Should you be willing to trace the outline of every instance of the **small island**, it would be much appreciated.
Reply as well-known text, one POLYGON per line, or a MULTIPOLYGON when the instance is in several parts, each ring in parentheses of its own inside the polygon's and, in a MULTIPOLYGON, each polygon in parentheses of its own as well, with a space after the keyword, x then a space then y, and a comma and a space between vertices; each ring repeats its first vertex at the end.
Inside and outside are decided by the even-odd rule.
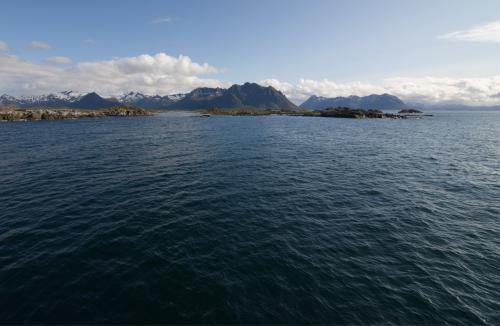
POLYGON ((202 116, 218 115, 241 116, 254 116, 277 115, 295 116, 314 117, 345 118, 358 119, 406 119, 412 117, 419 117, 424 115, 419 111, 414 109, 402 110, 396 114, 397 113, 384 113, 383 111, 375 109, 355 109, 347 107, 333 107, 320 110, 295 110, 291 111, 285 110, 257 109, 253 108, 227 109, 215 108, 202 111, 202 116))
POLYGON ((154 114, 153 111, 127 106, 114 106, 114 107, 103 109, 78 109, 56 108, 31 108, 27 109, 17 108, 0 108, 0 121, 26 121, 49 120, 62 120, 69 119, 90 118, 113 117, 144 116, 149 116, 154 114))

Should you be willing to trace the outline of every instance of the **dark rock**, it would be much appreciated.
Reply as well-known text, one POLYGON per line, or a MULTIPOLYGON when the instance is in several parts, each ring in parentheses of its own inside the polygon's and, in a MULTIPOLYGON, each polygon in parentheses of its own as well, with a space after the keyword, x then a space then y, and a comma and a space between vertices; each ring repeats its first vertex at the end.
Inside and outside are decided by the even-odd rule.
POLYGON ((261 86, 255 83, 246 83, 242 85, 232 85, 229 89, 215 88, 198 88, 189 93, 181 100, 170 106, 171 109, 211 109, 215 108, 226 109, 239 109, 243 108, 262 109, 274 109, 286 111, 293 111, 299 108, 286 98, 282 93, 270 86, 266 87, 261 86))

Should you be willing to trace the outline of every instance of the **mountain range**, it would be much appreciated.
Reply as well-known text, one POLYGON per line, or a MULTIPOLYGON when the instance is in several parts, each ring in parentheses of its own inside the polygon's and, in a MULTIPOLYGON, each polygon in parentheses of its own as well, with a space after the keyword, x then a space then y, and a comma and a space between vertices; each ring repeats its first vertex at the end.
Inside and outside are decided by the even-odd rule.
POLYGON ((373 94, 363 97, 355 96, 330 98, 317 96, 312 96, 299 106, 305 109, 321 110, 332 107, 345 107, 359 109, 397 110, 408 108, 406 104, 396 96, 385 94, 379 95, 373 94))
POLYGON ((103 98, 94 92, 83 95, 68 91, 56 94, 52 94, 33 97, 22 97, 18 98, 5 94, 0 97, 0 106, 11 106, 24 108, 37 107, 63 107, 89 109, 106 108, 123 104, 149 109, 209 109, 213 108, 230 109, 234 108, 275 109, 289 111, 299 109, 296 105, 287 99, 281 92, 270 86, 266 87, 253 83, 246 83, 242 85, 234 85, 227 89, 219 88, 198 88, 186 94, 178 94, 163 96, 158 95, 150 96, 139 93, 131 92, 116 98, 103 98))
POLYGON ((59 107, 78 108, 84 109, 107 108, 122 104, 116 99, 107 99, 103 98, 94 92, 83 95, 70 91, 61 92, 61 93, 37 96, 17 98, 6 94, 0 96, 0 106, 11 106, 23 108, 40 107, 50 107, 55 108, 59 107))
POLYGON ((186 94, 177 94, 162 96, 158 95, 150 96, 135 92, 130 92, 118 98, 119 101, 123 104, 130 105, 146 109, 167 109, 174 103, 184 98, 186 94))
POLYGON ((417 102, 413 103, 408 103, 408 105, 412 107, 419 108, 422 110, 433 111, 472 111, 500 111, 500 105, 468 105, 462 104, 441 102, 429 104, 430 103, 420 103, 417 102))
POLYGON ((67 91, 55 94, 25 97, 15 97, 5 94, 0 97, 0 106, 8 106, 24 108, 41 107, 61 107, 87 109, 107 108, 123 104, 146 109, 209 109, 213 108, 228 109, 240 108, 267 109, 272 109, 288 111, 303 109, 321 110, 331 107, 344 107, 364 109, 399 110, 412 107, 430 110, 500 110, 500 106, 473 106, 444 103, 429 104, 415 103, 405 103, 397 97, 387 94, 378 95, 374 94, 362 97, 356 96, 330 98, 317 96, 312 96, 298 107, 286 98, 284 94, 272 87, 266 87, 253 83, 246 83, 242 85, 234 85, 226 89, 222 88, 197 88, 187 94, 177 94, 161 96, 157 95, 152 96, 134 92, 130 92, 116 98, 104 98, 95 93, 81 94, 71 91, 67 91))

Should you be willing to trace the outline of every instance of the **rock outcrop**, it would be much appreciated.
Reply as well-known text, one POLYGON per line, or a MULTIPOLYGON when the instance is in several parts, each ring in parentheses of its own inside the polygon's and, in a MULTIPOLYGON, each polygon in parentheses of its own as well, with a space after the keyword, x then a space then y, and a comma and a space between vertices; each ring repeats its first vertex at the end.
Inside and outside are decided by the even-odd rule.
POLYGON ((138 108, 123 106, 116 106, 111 108, 96 110, 61 109, 36 108, 28 109, 8 108, 0 109, 0 121, 22 121, 45 120, 58 120, 67 119, 90 118, 117 116, 148 116, 154 114, 150 111, 138 108))
POLYGON ((359 119, 366 118, 383 118, 387 116, 381 111, 373 109, 368 110, 360 109, 353 109, 345 107, 340 107, 338 108, 328 108, 321 111, 320 115, 323 117, 347 118, 355 118, 359 119))

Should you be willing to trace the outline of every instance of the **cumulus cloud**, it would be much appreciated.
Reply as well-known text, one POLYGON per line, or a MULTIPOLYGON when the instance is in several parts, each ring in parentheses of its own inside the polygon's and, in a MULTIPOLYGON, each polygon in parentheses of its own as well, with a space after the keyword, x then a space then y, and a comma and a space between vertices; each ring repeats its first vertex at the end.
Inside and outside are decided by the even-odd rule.
POLYGON ((299 79, 298 83, 293 84, 286 82, 282 82, 276 79, 266 79, 259 82, 262 83, 260 84, 271 86, 281 91, 294 102, 299 103, 307 99, 309 96, 314 95, 327 97, 344 96, 357 95, 362 96, 377 93, 382 93, 386 90, 382 87, 362 82, 342 83, 335 82, 327 79, 319 80, 303 79, 299 79))
POLYGON ((159 17, 161 18, 157 18, 151 21, 152 24, 157 24, 168 23, 172 22, 172 18, 168 17, 159 17))
POLYGON ((0 41, 0 52, 4 51, 8 51, 9 49, 9 48, 8 44, 2 41, 0 41))
POLYGON ((13 55, 0 55, 0 93, 8 93, 14 95, 33 95, 60 91, 68 89, 81 92, 95 91, 105 96, 114 96, 130 91, 138 91, 147 94, 170 94, 180 92, 186 92, 198 87, 204 86, 213 87, 228 86, 218 80, 199 77, 203 75, 219 73, 218 69, 206 63, 201 64, 194 62, 187 56, 172 57, 164 53, 159 53, 155 55, 142 55, 134 57, 114 58, 110 60, 87 62, 82 62, 70 67, 50 64, 38 64, 13 55))
POLYGON ((490 43, 500 43, 500 20, 496 21, 474 27, 470 29, 457 31, 445 34, 440 36, 440 38, 455 41, 485 42, 490 43))
MULTIPOLYGON (((163 52, 153 55, 142 55, 131 57, 113 58, 109 60, 82 62, 69 66, 70 59, 63 57, 50 57, 43 63, 36 63, 10 54, 0 54, 0 93, 7 93, 13 95, 35 95, 61 91, 70 89, 79 92, 95 91, 104 96, 116 96, 133 90, 147 94, 170 94, 189 91, 198 87, 228 87, 227 83, 206 77, 223 71, 206 63, 193 62, 188 56, 173 57, 163 52)), ((432 103, 439 102, 460 103, 477 105, 500 104, 500 74, 488 77, 472 78, 423 77, 396 77, 384 79, 377 83, 370 83, 358 81, 344 83, 326 79, 321 80, 301 79, 294 83, 287 82, 276 79, 266 79, 258 82, 263 85, 270 85, 281 91, 294 102, 301 103, 313 94, 327 97, 389 93, 395 95, 408 102, 419 102, 432 103)))
POLYGON ((297 103, 301 103, 311 95, 330 97, 355 95, 362 96, 373 94, 389 93, 409 102, 437 103, 442 102, 476 105, 500 104, 500 75, 490 77, 475 78, 418 77, 420 78, 402 77, 385 78, 379 85, 375 84, 359 82, 345 83, 339 83, 325 79, 321 80, 300 79, 297 83, 293 84, 273 79, 262 80, 260 84, 272 86, 281 91, 292 100, 297 103))
POLYGON ((32 49, 52 49, 52 46, 49 44, 45 42, 39 41, 33 41, 27 45, 27 48, 32 49))
POLYGON ((72 60, 70 58, 62 56, 51 56, 53 57, 49 57, 45 60, 47 63, 59 65, 64 65, 71 64, 72 62, 72 60))

